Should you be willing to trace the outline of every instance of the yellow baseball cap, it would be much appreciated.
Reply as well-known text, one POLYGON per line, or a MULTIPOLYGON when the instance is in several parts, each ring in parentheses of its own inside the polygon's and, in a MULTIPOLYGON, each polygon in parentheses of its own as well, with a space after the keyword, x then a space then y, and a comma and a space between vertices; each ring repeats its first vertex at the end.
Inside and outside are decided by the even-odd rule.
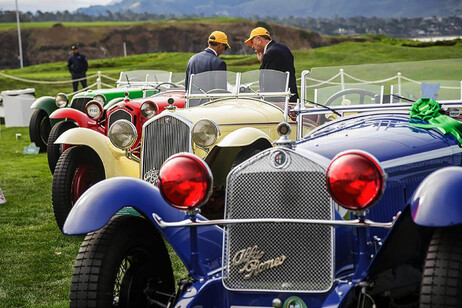
POLYGON ((262 27, 257 27, 252 30, 250 36, 245 42, 248 46, 252 46, 252 42, 251 41, 254 37, 259 36, 269 36, 270 38, 270 34, 267 29, 266 29, 262 27))
POLYGON ((229 48, 231 48, 228 42, 227 36, 224 32, 220 31, 215 31, 211 33, 209 37, 209 41, 210 41, 223 44, 227 46, 229 48))

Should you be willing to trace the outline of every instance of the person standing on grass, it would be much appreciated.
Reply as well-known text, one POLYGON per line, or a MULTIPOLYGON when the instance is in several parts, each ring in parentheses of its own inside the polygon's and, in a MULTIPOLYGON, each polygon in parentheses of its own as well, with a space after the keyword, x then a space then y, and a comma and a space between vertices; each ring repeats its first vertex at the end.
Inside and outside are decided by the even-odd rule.
POLYGON ((88 66, 87 57, 79 52, 78 48, 75 44, 71 47, 72 55, 69 57, 67 66, 72 78, 73 89, 75 93, 78 89, 79 78, 83 88, 87 87, 86 73, 88 66))
POLYGON ((294 62, 294 58, 290 50, 287 46, 272 39, 268 30, 262 27, 257 27, 251 31, 249 38, 245 42, 245 44, 253 48, 257 54, 257 58, 261 64, 260 69, 271 69, 289 73, 289 87, 292 94, 290 101, 295 103, 299 97, 296 81, 294 62))
POLYGON ((208 47, 204 50, 196 54, 189 59, 187 66, 185 80, 185 89, 188 90, 189 82, 191 74, 196 74, 207 71, 212 71, 219 70, 226 71, 227 69, 226 63, 218 57, 226 50, 229 48, 231 48, 228 42, 228 39, 225 33, 221 31, 215 31, 210 34, 208 41, 208 47))

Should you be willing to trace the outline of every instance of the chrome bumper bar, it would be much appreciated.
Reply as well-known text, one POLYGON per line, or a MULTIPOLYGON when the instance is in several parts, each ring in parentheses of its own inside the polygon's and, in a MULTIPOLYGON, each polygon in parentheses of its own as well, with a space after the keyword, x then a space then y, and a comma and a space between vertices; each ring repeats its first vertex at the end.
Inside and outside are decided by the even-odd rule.
POLYGON ((176 222, 166 222, 159 216, 155 212, 152 215, 156 223, 163 229, 173 227, 195 227, 199 226, 222 225, 252 224, 257 223, 286 223, 309 224, 319 225, 338 226, 365 227, 376 227, 390 229, 393 225, 394 222, 381 223, 383 222, 376 222, 366 219, 362 222, 360 219, 350 220, 327 220, 305 219, 233 219, 221 219, 215 220, 195 221, 188 219, 176 222))

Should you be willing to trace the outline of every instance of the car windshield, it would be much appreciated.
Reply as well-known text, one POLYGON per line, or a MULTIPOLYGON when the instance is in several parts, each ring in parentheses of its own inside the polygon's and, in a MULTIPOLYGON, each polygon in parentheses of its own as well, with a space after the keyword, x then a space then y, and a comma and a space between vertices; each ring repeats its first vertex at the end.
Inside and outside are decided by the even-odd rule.
POLYGON ((191 76, 191 80, 187 94, 189 107, 196 106, 215 99, 233 97, 237 98, 252 97, 271 102, 285 103, 288 93, 288 73, 272 70, 257 70, 243 73, 237 73, 226 71, 210 71, 197 74, 191 76))
POLYGON ((354 109, 363 108, 360 106, 366 106, 396 104, 410 105, 422 97, 428 97, 440 102, 462 100, 460 80, 450 80, 451 74, 447 73, 454 64, 453 60, 449 61, 443 60, 435 60, 431 61, 420 61, 346 66, 313 68, 302 73, 301 86, 301 109, 319 108, 325 110, 317 114, 313 113, 306 114, 299 118, 299 127, 303 127, 302 137, 313 128, 338 117, 337 111, 344 116, 355 114, 355 111, 347 111, 350 106, 354 109), (324 107, 332 109, 326 111, 324 107))
POLYGON ((170 83, 171 82, 177 85, 180 85, 184 87, 185 79, 185 73, 183 72, 176 72, 171 74, 171 79, 170 83))
POLYGON ((165 82, 171 82, 172 77, 172 73, 167 71, 155 70, 136 70, 134 71, 129 71, 123 72, 122 71, 116 86, 120 87, 135 86, 165 82))

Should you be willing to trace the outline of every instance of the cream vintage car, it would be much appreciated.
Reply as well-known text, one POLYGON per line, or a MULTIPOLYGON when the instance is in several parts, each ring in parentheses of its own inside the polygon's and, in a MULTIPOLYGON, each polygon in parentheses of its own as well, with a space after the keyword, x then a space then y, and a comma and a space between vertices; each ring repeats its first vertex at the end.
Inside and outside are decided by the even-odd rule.
MULTIPOLYGON (((177 104, 185 102, 183 97, 173 95, 168 99, 169 105, 164 111, 145 122, 143 126, 141 140, 141 156, 136 151, 140 148, 132 149, 138 138, 137 128, 129 120, 118 120, 113 123, 106 136, 92 130, 81 128, 74 128, 62 134, 55 143, 59 144, 82 145, 89 149, 97 159, 90 157, 84 159, 102 164, 104 168, 93 168, 104 170, 104 174, 98 175, 76 167, 75 173, 80 172, 86 176, 79 177, 79 183, 74 183, 76 177, 69 177, 69 183, 53 180, 52 203, 60 230, 75 201, 84 191, 97 182, 106 178, 125 176, 141 178, 153 184, 157 182, 157 173, 162 163, 173 154, 181 152, 193 153, 206 160, 215 176, 216 189, 211 202, 216 202, 217 206, 208 208, 220 210, 223 203, 222 195, 224 191, 226 177, 231 168, 260 151, 272 146, 273 141, 278 139, 277 127, 280 122, 287 120, 289 107, 288 73, 270 70, 263 70, 240 73, 221 71, 207 72, 191 76, 185 108, 177 108, 177 104)), ((68 168, 74 168, 70 162, 68 168)))
MULTIPOLYGON (((288 120, 290 92, 288 86, 288 73, 271 70, 261 70, 242 73, 221 71, 205 72, 191 76, 185 108, 179 109, 172 106, 149 120, 143 125, 142 138, 140 177, 148 182, 156 184, 158 171, 163 162, 173 154, 181 152, 193 153, 206 160, 214 176, 215 190, 211 201, 217 203, 217 213, 222 206, 226 176, 233 167, 256 153, 272 146, 279 137, 277 129, 279 123, 288 120)), ((129 151, 131 144, 137 138, 131 122, 120 120, 118 124, 120 127, 110 138, 116 146, 127 151, 126 157, 133 157, 129 151)), ((295 138, 295 131, 291 137, 295 138)))

